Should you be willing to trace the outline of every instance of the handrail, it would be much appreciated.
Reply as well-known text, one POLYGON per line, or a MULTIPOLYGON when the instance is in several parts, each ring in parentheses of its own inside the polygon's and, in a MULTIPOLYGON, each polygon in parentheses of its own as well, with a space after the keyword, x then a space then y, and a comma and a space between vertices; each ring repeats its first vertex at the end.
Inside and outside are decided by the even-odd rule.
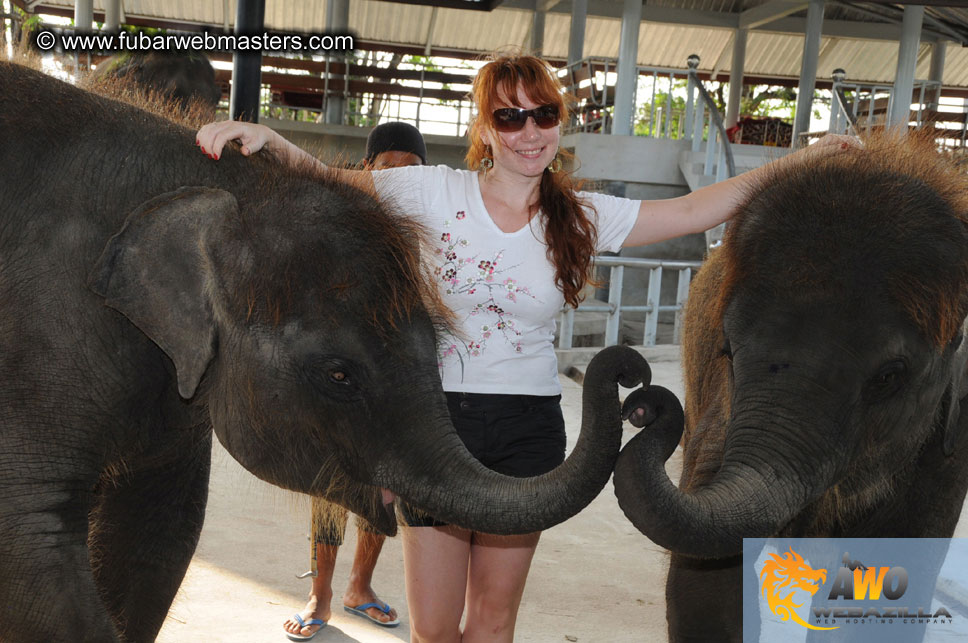
MULTIPOLYGON (((689 69, 688 73, 699 92, 707 109, 709 110, 711 121, 716 127, 722 142, 728 175, 729 179, 736 175, 734 158, 731 147, 722 118, 717 105, 708 93, 698 75, 697 69, 699 60, 698 56, 693 55, 688 59, 689 69)), ((708 140, 707 145, 712 144, 713 140, 708 140)))
POLYGON ((844 70, 839 68, 834 70, 833 75, 834 82, 832 87, 840 112, 844 114, 847 119, 847 129, 849 133, 855 136, 857 135, 857 118, 852 109, 848 109, 848 100, 844 92, 842 83, 846 77, 844 70))

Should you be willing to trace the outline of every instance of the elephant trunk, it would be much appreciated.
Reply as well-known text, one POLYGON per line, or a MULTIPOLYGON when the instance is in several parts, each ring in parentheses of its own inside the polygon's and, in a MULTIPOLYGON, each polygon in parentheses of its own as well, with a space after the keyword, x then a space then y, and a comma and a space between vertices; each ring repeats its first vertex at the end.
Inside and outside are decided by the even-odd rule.
POLYGON ((443 521, 477 531, 500 534, 526 533, 543 530, 573 516, 594 499, 609 480, 621 443, 622 422, 617 383, 630 387, 650 378, 648 363, 637 353, 626 347, 613 347, 600 352, 588 366, 584 382, 582 428, 577 444, 564 463, 549 473, 529 478, 517 478, 500 474, 486 468, 469 453, 447 420, 441 419, 430 439, 419 444, 402 445, 394 457, 384 460, 377 469, 376 484, 389 488, 410 504, 443 521))
POLYGON ((743 537, 768 537, 775 534, 801 511, 805 505, 821 495, 832 484, 834 466, 814 474, 809 485, 802 484, 803 476, 795 475, 792 458, 776 453, 765 454, 761 431, 745 427, 735 420, 728 433, 734 437, 718 471, 709 483, 689 492, 678 489, 665 471, 664 464, 678 445, 683 425, 682 409, 674 394, 660 387, 653 387, 647 391, 647 406, 655 417, 654 421, 626 444, 616 463, 614 483, 616 496, 622 509, 637 528, 654 542, 676 553, 703 558, 721 558, 741 553, 743 537))

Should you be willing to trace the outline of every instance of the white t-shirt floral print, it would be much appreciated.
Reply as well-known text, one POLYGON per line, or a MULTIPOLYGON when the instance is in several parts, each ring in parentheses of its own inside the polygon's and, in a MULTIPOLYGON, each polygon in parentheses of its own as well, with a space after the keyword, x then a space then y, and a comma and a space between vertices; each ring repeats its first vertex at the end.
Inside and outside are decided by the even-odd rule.
MULTIPOLYGON (((554 395, 561 392, 553 343, 557 317, 565 301, 555 282, 554 267, 547 257, 542 216, 533 217, 531 224, 509 234, 500 230, 488 214, 479 191, 478 173, 441 166, 413 166, 372 172, 377 193, 400 211, 421 220, 432 233, 434 271, 446 304, 454 311, 461 328, 460 337, 443 337, 439 356, 444 391, 554 395)), ((639 202, 596 193, 583 192, 579 195, 597 212, 598 251, 618 251, 636 220, 639 202)))

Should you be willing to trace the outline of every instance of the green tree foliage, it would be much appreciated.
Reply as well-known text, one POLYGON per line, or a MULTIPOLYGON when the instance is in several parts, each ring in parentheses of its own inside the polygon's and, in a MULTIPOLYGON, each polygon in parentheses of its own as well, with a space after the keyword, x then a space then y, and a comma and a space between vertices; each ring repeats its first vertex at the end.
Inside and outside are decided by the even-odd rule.
MULTIPOLYGON (((673 83, 669 91, 657 91, 653 101, 641 103, 636 114, 634 130, 635 135, 663 137, 677 139, 683 135, 687 89, 687 80, 683 79, 673 83)), ((771 118, 779 118, 788 122, 793 122, 797 97, 797 88, 779 86, 757 85, 744 86, 740 105, 740 117, 771 118)), ((726 98, 728 94, 728 83, 706 83, 706 88, 722 115, 726 114, 726 98)), ((815 90, 814 95, 815 104, 830 101, 815 90)), ((814 109, 814 118, 820 118, 820 109, 814 109)))

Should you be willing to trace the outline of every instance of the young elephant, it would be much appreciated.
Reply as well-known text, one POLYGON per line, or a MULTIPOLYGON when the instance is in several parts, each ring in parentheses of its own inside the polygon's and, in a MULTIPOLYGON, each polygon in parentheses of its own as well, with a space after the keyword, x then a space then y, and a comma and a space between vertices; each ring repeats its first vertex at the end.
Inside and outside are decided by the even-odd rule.
POLYGON ((691 288, 683 349, 686 398, 683 471, 678 490, 662 468, 683 434, 683 413, 675 397, 662 389, 642 390, 627 401, 626 413, 646 428, 628 443, 616 464, 615 490, 626 516, 649 538, 673 552, 667 587, 669 633, 672 641, 742 641, 742 580, 739 556, 743 537, 950 537, 957 523, 968 486, 965 399, 966 349, 963 326, 968 307, 968 180, 933 151, 931 142, 882 137, 859 150, 793 167, 765 182, 751 194, 732 223, 722 248, 712 254, 691 288))
POLYGON ((524 480, 495 474, 471 458, 451 426, 436 362, 434 292, 418 265, 420 229, 403 217, 390 215, 372 196, 312 173, 227 151, 217 164, 193 151, 194 132, 142 110, 96 96, 16 65, 0 63, 0 300, 0 615, 0 641, 150 641, 156 637, 197 544, 206 502, 212 428, 230 453, 258 477, 288 489, 329 497, 391 534, 396 520, 384 504, 387 489, 443 520, 478 530, 502 533, 542 530, 578 512, 608 481, 622 436, 616 381, 635 383, 648 366, 633 351, 611 350, 590 366, 585 386, 588 418, 578 445, 564 465, 544 476, 524 480))

